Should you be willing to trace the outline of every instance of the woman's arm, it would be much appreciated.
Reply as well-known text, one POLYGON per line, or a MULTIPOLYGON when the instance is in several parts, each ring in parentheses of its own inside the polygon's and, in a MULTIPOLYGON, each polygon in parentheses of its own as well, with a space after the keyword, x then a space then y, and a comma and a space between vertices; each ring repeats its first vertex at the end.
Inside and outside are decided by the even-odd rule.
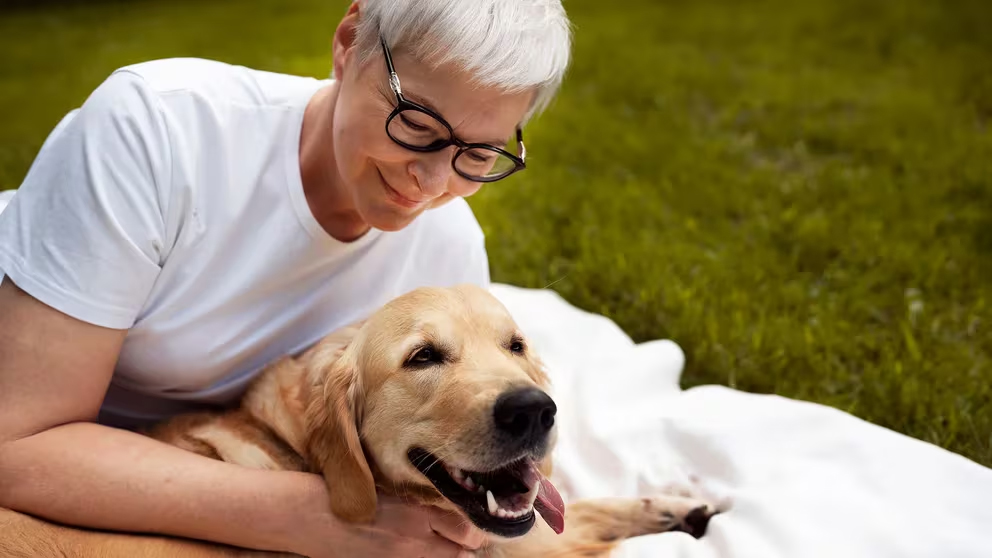
POLYGON ((134 433, 93 424, 111 376, 125 332, 98 327, 74 319, 48 307, 29 296, 7 279, 0 286, 0 506, 73 525, 114 530, 170 534, 267 550, 290 550, 290 541, 304 532, 305 522, 328 525, 326 494, 322 480, 314 475, 257 471, 205 458, 134 433))

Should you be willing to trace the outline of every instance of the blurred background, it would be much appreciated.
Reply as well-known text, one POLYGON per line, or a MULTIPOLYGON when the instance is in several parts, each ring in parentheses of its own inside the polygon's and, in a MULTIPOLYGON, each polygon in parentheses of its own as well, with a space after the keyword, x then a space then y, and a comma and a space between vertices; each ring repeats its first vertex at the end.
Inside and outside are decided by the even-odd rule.
MULTIPOLYGON (((469 199, 486 233, 494 281, 536 288, 550 286, 574 305, 615 319, 636 341, 671 337, 688 355, 683 387, 709 383, 821 402, 992 466, 992 31, 992 3, 987 0, 565 0, 575 28, 574 62, 558 101, 527 129, 529 169, 469 199)), ((319 77, 329 75, 331 36, 348 0, 0 0, 0 190, 18 186, 50 129, 117 67, 150 59, 185 56, 204 57, 266 70, 319 77)))

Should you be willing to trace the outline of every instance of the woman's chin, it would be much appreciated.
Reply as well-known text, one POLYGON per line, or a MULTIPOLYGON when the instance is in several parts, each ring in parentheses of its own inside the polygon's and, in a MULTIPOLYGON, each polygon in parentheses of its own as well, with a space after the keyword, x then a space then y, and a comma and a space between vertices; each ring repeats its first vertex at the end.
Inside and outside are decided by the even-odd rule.
POLYGON ((365 220, 371 227, 384 232, 395 232, 406 228, 418 216, 426 209, 426 206, 411 210, 406 208, 397 207, 387 201, 385 207, 381 207, 366 213, 365 220))

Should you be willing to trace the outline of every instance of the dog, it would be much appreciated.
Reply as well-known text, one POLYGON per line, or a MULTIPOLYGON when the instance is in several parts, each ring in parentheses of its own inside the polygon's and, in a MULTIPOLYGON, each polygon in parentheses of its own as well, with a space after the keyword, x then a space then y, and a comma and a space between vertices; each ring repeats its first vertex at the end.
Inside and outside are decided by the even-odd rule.
POLYGON ((582 499, 567 506, 550 480, 552 451, 557 436, 556 405, 548 393, 549 381, 541 362, 504 306, 484 288, 465 285, 449 288, 421 288, 393 299, 365 320, 332 333, 301 354, 287 356, 269 365, 249 388, 239 408, 226 412, 179 415, 149 430, 150 437, 208 457, 260 469, 307 471, 324 476, 334 515, 347 522, 368 523, 374 519, 378 494, 389 494, 459 513, 488 535, 480 556, 507 558, 605 556, 624 538, 676 530, 701 538, 717 509, 707 501, 684 494, 634 499, 582 499))

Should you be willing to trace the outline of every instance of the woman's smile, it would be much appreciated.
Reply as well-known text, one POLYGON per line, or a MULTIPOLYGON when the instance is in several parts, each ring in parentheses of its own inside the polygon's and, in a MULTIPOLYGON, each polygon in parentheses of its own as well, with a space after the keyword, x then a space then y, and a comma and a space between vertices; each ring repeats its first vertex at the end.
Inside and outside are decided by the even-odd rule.
POLYGON ((417 201, 402 194, 397 188, 393 187, 378 168, 377 170, 379 177, 383 184, 389 199, 396 204, 409 209, 415 209, 424 205, 431 200, 417 201))

